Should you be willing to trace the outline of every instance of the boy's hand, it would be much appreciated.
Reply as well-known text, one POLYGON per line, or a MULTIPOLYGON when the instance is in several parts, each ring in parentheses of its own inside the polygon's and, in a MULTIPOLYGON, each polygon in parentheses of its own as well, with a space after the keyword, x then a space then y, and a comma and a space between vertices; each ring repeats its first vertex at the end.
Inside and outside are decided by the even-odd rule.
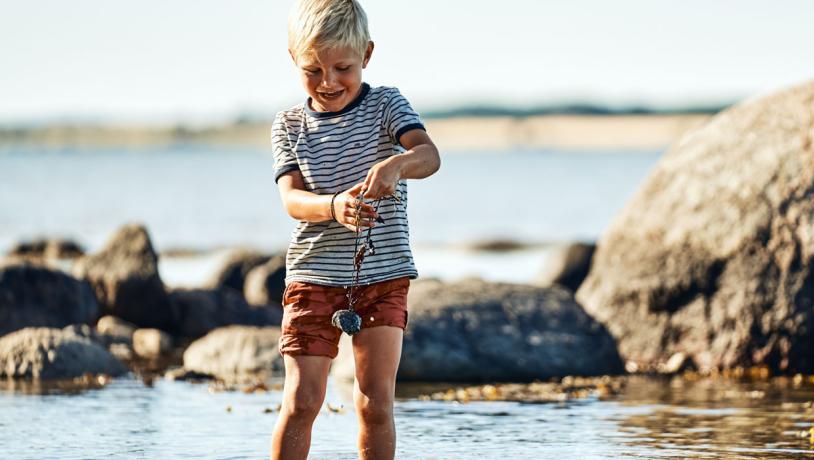
MULTIPOLYGON (((360 183, 337 195, 334 201, 334 213, 337 221, 350 230, 357 233, 365 228, 375 226, 374 222, 378 215, 374 210, 373 206, 362 201, 359 203, 361 208, 361 222, 359 227, 356 226, 357 208, 357 202, 356 197, 361 193, 364 188, 364 184, 360 183)), ((367 192, 364 197, 368 198, 367 192)))
POLYGON ((398 161, 398 157, 394 156, 378 163, 371 167, 363 184, 366 190, 365 197, 369 199, 377 199, 395 194, 397 183, 401 178, 401 168, 398 161))

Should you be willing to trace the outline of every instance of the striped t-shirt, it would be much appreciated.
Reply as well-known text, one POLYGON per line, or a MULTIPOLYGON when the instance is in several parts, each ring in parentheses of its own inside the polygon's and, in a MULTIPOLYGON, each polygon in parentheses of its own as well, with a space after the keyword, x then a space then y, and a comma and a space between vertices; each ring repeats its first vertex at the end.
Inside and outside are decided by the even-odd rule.
MULTIPOLYGON (((322 195, 330 195, 364 181, 370 168, 385 159, 405 151, 398 141, 403 133, 413 129, 425 129, 418 115, 395 87, 371 87, 363 82, 360 94, 340 112, 316 112, 310 108, 308 101, 278 113, 272 127, 272 147, 274 158, 275 181, 288 172, 300 170, 307 191, 322 195)), ((350 286, 354 281, 354 253, 356 234, 334 220, 319 223, 300 221, 292 233, 286 261, 286 284, 295 281, 334 286, 350 286)), ((406 276, 414 279, 418 276, 410 249, 407 213, 407 181, 400 180, 395 191, 401 202, 383 198, 378 211, 385 223, 377 223, 372 232, 374 254, 365 255, 359 279, 359 284, 368 284, 406 276)), ((368 235, 366 228, 361 236, 368 235)))

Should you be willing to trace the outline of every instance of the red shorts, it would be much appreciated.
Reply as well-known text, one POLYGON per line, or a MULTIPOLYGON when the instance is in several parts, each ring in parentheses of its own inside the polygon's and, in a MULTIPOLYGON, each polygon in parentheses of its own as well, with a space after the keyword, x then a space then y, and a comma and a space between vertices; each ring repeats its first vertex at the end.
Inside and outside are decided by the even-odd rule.
MULTIPOLYGON (((342 332, 330 323, 334 312, 348 307, 346 288, 320 285, 295 281, 288 284, 283 295, 283 306, 282 333, 278 346, 280 354, 327 356, 334 359, 338 352, 338 344, 342 332)), ((354 296, 358 299, 354 309, 362 317, 362 329, 379 326, 391 326, 405 329, 408 321, 407 304, 407 295, 410 283, 409 276, 354 288, 354 296)))

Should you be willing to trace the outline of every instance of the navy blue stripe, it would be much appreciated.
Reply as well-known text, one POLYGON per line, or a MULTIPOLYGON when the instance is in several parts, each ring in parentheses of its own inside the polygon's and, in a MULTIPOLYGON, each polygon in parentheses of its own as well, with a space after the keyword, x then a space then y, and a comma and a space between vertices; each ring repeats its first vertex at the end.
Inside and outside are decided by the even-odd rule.
POLYGON ((311 109, 309 103, 311 99, 310 96, 304 104, 304 110, 311 116, 315 118, 329 118, 344 114, 352 110, 358 106, 369 92, 370 86, 366 83, 362 83, 361 90, 360 92, 351 103, 339 111, 335 112, 318 112, 311 109))
POLYGON ((387 157, 392 156, 393 148, 392 142, 388 140, 386 143, 381 143, 376 146, 377 149, 374 153, 372 150, 368 153, 361 154, 355 157, 349 157, 347 152, 320 155, 319 158, 324 161, 316 161, 316 158, 312 158, 308 156, 303 155, 302 160, 305 164, 318 166, 326 163, 333 164, 335 162, 339 162, 334 167, 340 167, 343 165, 342 161, 347 162, 351 162, 363 156, 371 156, 382 157, 382 153, 387 157))
MULTIPOLYGON (((355 234, 343 226, 338 226, 340 231, 318 233, 312 236, 303 236, 304 232, 292 238, 292 243, 305 244, 310 243, 307 240, 318 238, 328 239, 332 242, 346 241, 351 245, 355 244, 356 238, 355 234), (338 238, 326 238, 332 236, 341 236, 338 238), (341 237, 346 231, 348 236, 341 237)), ((407 227, 406 222, 404 224, 394 223, 392 224, 388 222, 387 224, 381 224, 375 227, 373 231, 372 238, 377 238, 383 236, 400 233, 407 227)))
MULTIPOLYGON (((331 277, 333 278, 315 276, 306 273, 302 274, 292 275, 286 278, 286 282, 297 281, 311 282, 311 283, 345 287, 349 285, 354 281, 353 277, 331 277)), ((413 269, 397 269, 389 272, 378 274, 375 276, 360 277, 360 285, 364 285, 396 278, 406 276, 413 278, 417 277, 417 272, 413 269)))
POLYGON ((399 128, 395 135, 395 139, 400 145, 401 143, 400 139, 402 135, 411 130, 416 129, 420 129, 426 131, 426 129, 424 125, 420 123, 412 123, 399 128))
MULTIPOLYGON (((403 134, 412 129, 425 129, 418 116, 411 108, 408 101, 394 88, 369 88, 366 94, 338 113, 315 113, 303 104, 279 113, 272 126, 271 138, 275 172, 275 180, 290 171, 299 170, 309 191, 324 194, 347 189, 362 180, 373 165, 404 150, 398 143, 403 134)), ((303 280, 331 285, 348 285, 353 281, 352 262, 357 235, 334 221, 321 222, 299 222, 292 235, 287 257, 287 280, 303 280)), ((409 226, 406 213, 407 185, 405 181, 399 181, 397 188, 404 203, 382 202, 379 211, 388 222, 374 228, 373 235, 376 253, 368 256, 362 268, 361 282, 375 282, 399 276, 417 276, 409 245, 409 226)))
MULTIPOLYGON (((352 256, 355 254, 354 250, 354 246, 348 245, 327 245, 319 247, 324 251, 313 252, 315 257, 352 260, 352 256)), ((403 252, 409 250, 409 241, 405 238, 398 237, 386 241, 396 241, 396 244, 384 244, 384 242, 379 240, 375 240, 375 248, 376 252, 373 256, 379 255, 381 251, 392 248, 402 248, 398 251, 403 252)), ((295 256, 309 253, 309 250, 296 250, 292 248, 288 253, 295 256)), ((393 253, 393 251, 381 252, 381 254, 386 254, 393 253)))
POLYGON ((297 164, 287 164, 289 165, 284 165, 279 169, 275 172, 275 178, 274 176, 275 183, 278 182, 279 178, 283 175, 289 172, 299 170, 299 168, 297 164))

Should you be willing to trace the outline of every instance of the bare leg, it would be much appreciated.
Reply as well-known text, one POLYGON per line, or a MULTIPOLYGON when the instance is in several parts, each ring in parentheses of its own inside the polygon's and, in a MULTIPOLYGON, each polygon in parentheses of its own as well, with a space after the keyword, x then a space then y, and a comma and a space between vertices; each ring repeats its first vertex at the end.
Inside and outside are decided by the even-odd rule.
POLYGON ((393 413, 396 374, 400 360, 403 332, 400 328, 388 326, 380 326, 362 330, 353 338, 356 378, 354 389, 354 399, 360 426, 358 445, 360 459, 365 460, 373 459, 378 460, 395 458, 396 436, 393 413))
POLYGON ((310 448, 312 425, 322 406, 326 392, 327 378, 331 359, 323 356, 294 356, 284 355, 286 373, 285 377, 283 401, 281 409, 272 437, 271 460, 306 460, 310 448))

